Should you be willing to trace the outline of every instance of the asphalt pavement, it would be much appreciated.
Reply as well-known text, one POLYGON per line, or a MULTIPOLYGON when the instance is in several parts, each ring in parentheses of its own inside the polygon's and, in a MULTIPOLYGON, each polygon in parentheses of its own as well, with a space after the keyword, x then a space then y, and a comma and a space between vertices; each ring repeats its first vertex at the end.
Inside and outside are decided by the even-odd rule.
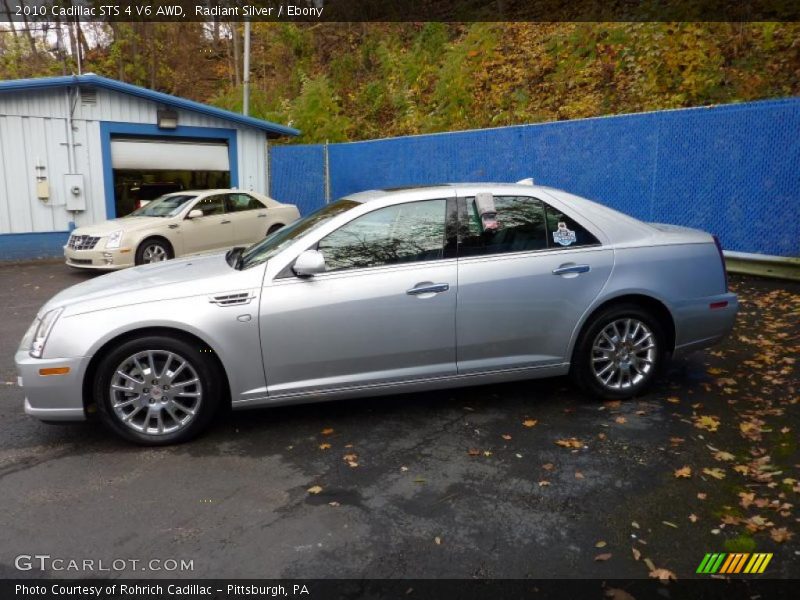
POLYGON ((602 578, 693 577, 706 552, 774 552, 763 577, 800 577, 800 539, 796 506, 800 499, 799 400, 800 284, 735 276, 731 282, 743 305, 735 331, 720 347, 675 361, 651 394, 633 401, 602 403, 583 397, 566 378, 233 413, 223 416, 210 433, 188 444, 149 450, 120 441, 95 422, 48 426, 22 414, 23 391, 17 387, 12 354, 39 307, 55 292, 91 277, 56 263, 0 265, 0 528, 0 577, 345 577, 482 578, 573 577, 602 578), (122 569, 104 572, 17 570, 16 556, 40 554, 68 560, 127 561, 122 569), (169 560, 192 561, 192 569, 172 571, 169 560))

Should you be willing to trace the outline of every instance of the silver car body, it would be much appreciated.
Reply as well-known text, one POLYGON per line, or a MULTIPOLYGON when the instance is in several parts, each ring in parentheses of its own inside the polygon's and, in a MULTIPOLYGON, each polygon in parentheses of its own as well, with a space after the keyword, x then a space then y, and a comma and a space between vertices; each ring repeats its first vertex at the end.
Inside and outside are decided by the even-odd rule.
POLYGON ((230 267, 223 253, 182 259, 115 272, 68 288, 51 299, 38 314, 64 307, 47 340, 42 358, 32 358, 25 347, 15 357, 26 395, 25 412, 45 420, 72 420, 85 418, 86 377, 92 358, 119 337, 142 329, 165 328, 189 333, 214 351, 225 368, 234 409, 440 388, 567 374, 573 349, 585 320, 600 306, 618 297, 645 296, 667 308, 674 324, 671 348, 675 356, 719 342, 732 328, 738 306, 735 294, 727 292, 724 269, 712 235, 692 229, 644 223, 586 199, 546 187, 510 184, 455 184, 428 188, 366 192, 347 197, 360 203, 293 242, 263 264, 242 271, 230 267), (459 258, 323 273, 310 278, 281 277, 303 251, 351 220, 376 209, 410 201, 474 196, 481 192, 536 197, 579 222, 602 243, 595 246, 459 258), (448 283, 447 293, 407 295, 416 285, 448 283), (554 269, 577 264, 591 267, 584 273, 553 274, 554 269), (41 376, 41 368, 70 367, 67 375, 41 376))

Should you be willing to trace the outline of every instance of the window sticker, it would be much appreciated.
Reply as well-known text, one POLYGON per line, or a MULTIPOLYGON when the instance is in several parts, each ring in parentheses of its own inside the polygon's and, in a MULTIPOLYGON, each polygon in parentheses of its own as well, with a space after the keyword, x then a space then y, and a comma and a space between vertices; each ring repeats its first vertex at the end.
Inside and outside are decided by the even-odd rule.
POLYGON ((576 235, 575 231, 569 230, 565 222, 559 222, 557 230, 552 233, 554 242, 564 246, 568 246, 576 242, 576 235))

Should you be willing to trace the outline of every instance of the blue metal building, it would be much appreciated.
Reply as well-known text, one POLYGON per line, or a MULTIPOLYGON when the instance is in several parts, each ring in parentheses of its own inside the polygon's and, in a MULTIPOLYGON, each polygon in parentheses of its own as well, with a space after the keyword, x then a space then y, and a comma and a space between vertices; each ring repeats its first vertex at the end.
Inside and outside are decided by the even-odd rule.
POLYGON ((194 187, 236 187, 264 193, 268 191, 267 139, 300 134, 293 128, 234 113, 211 106, 91 74, 77 76, 54 77, 0 82, 0 260, 59 255, 71 228, 119 216, 131 210, 134 202, 167 190, 194 187))

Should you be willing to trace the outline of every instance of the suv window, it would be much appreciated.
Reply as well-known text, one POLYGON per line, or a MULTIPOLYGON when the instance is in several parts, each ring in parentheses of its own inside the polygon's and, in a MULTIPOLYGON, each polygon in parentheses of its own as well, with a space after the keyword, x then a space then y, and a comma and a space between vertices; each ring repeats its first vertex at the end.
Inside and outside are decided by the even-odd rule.
POLYGON ((264 209, 265 207, 262 203, 255 198, 247 194, 240 193, 238 194, 228 194, 227 199, 228 205, 227 212, 238 212, 251 210, 264 209))
POLYGON ((334 271, 440 259, 444 257, 446 199, 438 199, 400 204, 376 210, 353 220, 319 241, 318 250, 323 253, 328 271, 334 271))
POLYGON ((598 239, 581 225, 568 216, 546 204, 548 239, 549 246, 554 249, 593 245, 599 245, 600 243, 598 239))
POLYGON ((545 223, 545 213, 543 203, 536 198, 520 196, 494 196, 494 203, 497 214, 497 229, 485 231, 478 213, 475 198, 466 198, 466 221, 461 228, 459 256, 473 256, 547 249, 548 244, 545 223))
POLYGON ((214 195, 199 200, 192 208, 200 210, 203 212, 203 216, 221 215, 225 213, 224 196, 220 195, 214 195))

